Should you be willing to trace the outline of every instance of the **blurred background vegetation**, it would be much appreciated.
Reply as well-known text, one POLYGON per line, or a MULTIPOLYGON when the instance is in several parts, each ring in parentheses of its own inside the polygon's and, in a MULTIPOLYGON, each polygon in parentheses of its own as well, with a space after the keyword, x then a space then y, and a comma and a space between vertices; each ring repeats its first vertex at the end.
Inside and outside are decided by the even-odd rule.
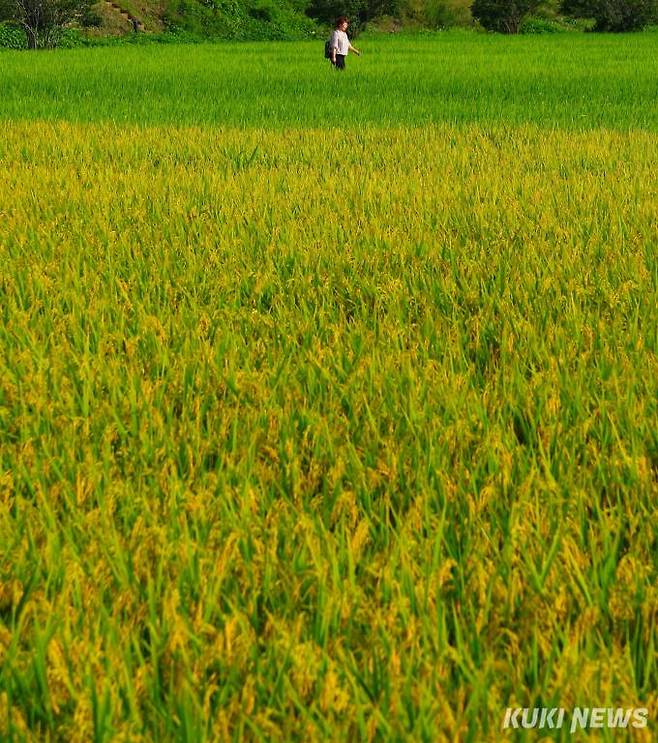
POLYGON ((365 29, 371 32, 431 31, 459 27, 505 33, 548 33, 578 31, 627 31, 640 30, 658 22, 657 0, 99 0, 0 0, 0 47, 11 48, 94 45, 101 44, 215 39, 260 40, 324 38, 337 15, 345 14, 352 20, 350 35, 357 36, 365 29), (40 29, 29 22, 30 13, 46 26, 40 29))

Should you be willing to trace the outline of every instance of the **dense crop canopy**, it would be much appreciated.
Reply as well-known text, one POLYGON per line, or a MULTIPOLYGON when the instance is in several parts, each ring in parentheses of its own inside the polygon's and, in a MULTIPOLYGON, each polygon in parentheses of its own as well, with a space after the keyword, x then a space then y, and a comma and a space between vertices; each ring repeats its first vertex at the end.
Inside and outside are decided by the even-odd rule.
POLYGON ((655 702, 658 486, 658 138, 640 129, 569 131, 504 122, 495 124, 283 129, 10 121, 0 123, 0 565, 0 737, 70 740, 498 740, 506 705, 559 704, 649 706, 655 702))

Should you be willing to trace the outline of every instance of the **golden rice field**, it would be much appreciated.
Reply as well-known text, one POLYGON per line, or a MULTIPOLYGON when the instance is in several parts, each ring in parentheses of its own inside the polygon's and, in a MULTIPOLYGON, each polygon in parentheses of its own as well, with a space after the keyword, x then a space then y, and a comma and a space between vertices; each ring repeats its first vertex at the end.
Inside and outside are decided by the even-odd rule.
MULTIPOLYGON (((653 740, 657 706, 656 625, 658 601, 658 133, 636 129, 569 131, 527 124, 440 123, 386 128, 258 128, 25 121, 0 121, 0 739, 4 741, 470 741, 539 740, 539 733, 501 730, 506 706, 647 707, 648 729, 591 733, 596 740, 653 740)), ((545 738, 568 739, 566 729, 545 738)))

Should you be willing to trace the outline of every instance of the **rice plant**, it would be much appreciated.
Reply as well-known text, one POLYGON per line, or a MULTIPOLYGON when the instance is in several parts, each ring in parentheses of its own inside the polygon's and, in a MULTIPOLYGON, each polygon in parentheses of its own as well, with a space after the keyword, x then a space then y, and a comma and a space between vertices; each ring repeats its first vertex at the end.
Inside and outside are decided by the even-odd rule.
MULTIPOLYGON (((651 740, 656 698, 658 403, 658 148, 646 66, 627 67, 640 103, 632 110, 627 86, 584 127, 571 125, 591 101, 567 103, 560 85, 569 57, 543 63, 547 103, 521 113, 520 102, 507 107, 493 82, 474 115, 467 98, 453 118, 422 78, 403 106, 404 76, 384 81, 391 58, 347 69, 351 77, 293 82, 303 71, 262 69, 290 91, 286 107, 276 89, 259 90, 244 57, 235 58, 235 97, 218 100, 200 82, 224 46, 128 50, 149 63, 199 56, 204 62, 151 73, 106 68, 117 49, 34 57, 2 54, 7 91, 0 104, 0 738, 4 740, 130 741, 145 740, 532 740, 500 729, 506 706, 648 707, 649 729, 600 732, 603 740, 651 740), (336 128, 330 93, 354 102, 344 126, 336 128), (67 64, 94 69, 97 77, 71 74, 67 64), (118 84, 142 73, 141 89, 118 84)), ((447 36, 454 50, 513 55, 531 42, 447 36)), ((655 36, 595 41, 609 50, 649 49, 655 36)), ((442 54, 443 37, 415 42, 418 55, 442 54)), ((523 89, 538 58, 511 83, 523 89)), ((245 48, 286 55, 287 46, 245 48)), ((595 40, 573 42, 594 54, 595 40)), ((422 62, 434 84, 441 75, 422 62)))

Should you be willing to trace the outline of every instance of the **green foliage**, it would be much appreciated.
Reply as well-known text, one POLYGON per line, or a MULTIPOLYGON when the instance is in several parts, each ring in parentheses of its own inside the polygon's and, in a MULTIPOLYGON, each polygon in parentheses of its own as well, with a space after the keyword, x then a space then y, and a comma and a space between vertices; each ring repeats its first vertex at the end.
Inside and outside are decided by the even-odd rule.
POLYGON ((545 34, 551 34, 578 31, 582 30, 579 26, 573 19, 563 18, 551 18, 536 16, 530 16, 523 20, 519 29, 519 33, 528 35, 545 34))
POLYGON ((80 16, 79 22, 82 27, 87 28, 98 28, 102 26, 102 17, 94 6, 86 6, 80 16))
POLYGON ((163 20, 169 31, 181 31, 205 37, 219 37, 228 39, 255 40, 296 39, 307 37, 317 31, 316 27, 312 20, 299 13, 295 6, 284 0, 248 0, 244 3, 240 0, 168 0, 165 6, 163 20))
POLYGON ((341 15, 347 16, 350 20, 350 27, 347 33, 351 36, 357 36, 366 26, 369 22, 384 16, 398 16, 402 11, 405 0, 311 0, 306 10, 306 14, 320 23, 333 28, 336 18, 341 15))
POLYGON ((58 45, 66 28, 72 24, 80 22, 82 18, 89 16, 92 0, 0 0, 0 18, 10 18, 24 30, 28 48, 32 49, 43 48, 51 48, 58 45))
POLYGON ((474 0, 471 7, 472 16, 486 29, 507 34, 515 34, 519 32, 522 22, 539 6, 539 0, 474 0))
POLYGON ((13 0, 0 0, 0 23, 5 23, 14 21, 15 11, 15 5, 13 0))
POLYGON ((341 15, 347 16, 350 20, 350 27, 347 33, 352 37, 357 35, 363 28, 369 16, 368 9, 368 0, 316 0, 311 0, 306 10, 307 15, 322 24, 333 29, 336 18, 341 15))
POLYGON ((658 11, 658 0, 562 0, 561 8, 562 12, 573 17, 590 18, 595 20, 595 30, 600 31, 622 32, 640 30, 656 20, 658 11))
POLYGON ((519 33, 524 34, 543 34, 558 33, 564 30, 560 24, 554 20, 542 18, 528 17, 524 19, 519 28, 519 33))
POLYGON ((404 0, 402 8, 402 15, 406 23, 412 23, 422 28, 435 29, 442 29, 457 26, 467 26, 472 24, 471 5, 471 0, 404 0))
POLYGON ((0 48, 13 49, 17 50, 26 48, 26 38, 23 31, 13 23, 9 22, 0 23, 0 48))
MULTIPOLYGON (((166 46, 186 44, 200 44, 208 40, 204 36, 180 30, 157 33, 139 34, 127 34, 123 36, 99 36, 86 34, 83 29, 69 28, 61 32, 58 42, 58 49, 77 49, 97 47, 127 47, 166 46)), ((25 33, 21 29, 10 23, 0 23, 0 49, 8 49, 21 50, 27 48, 25 33)))

